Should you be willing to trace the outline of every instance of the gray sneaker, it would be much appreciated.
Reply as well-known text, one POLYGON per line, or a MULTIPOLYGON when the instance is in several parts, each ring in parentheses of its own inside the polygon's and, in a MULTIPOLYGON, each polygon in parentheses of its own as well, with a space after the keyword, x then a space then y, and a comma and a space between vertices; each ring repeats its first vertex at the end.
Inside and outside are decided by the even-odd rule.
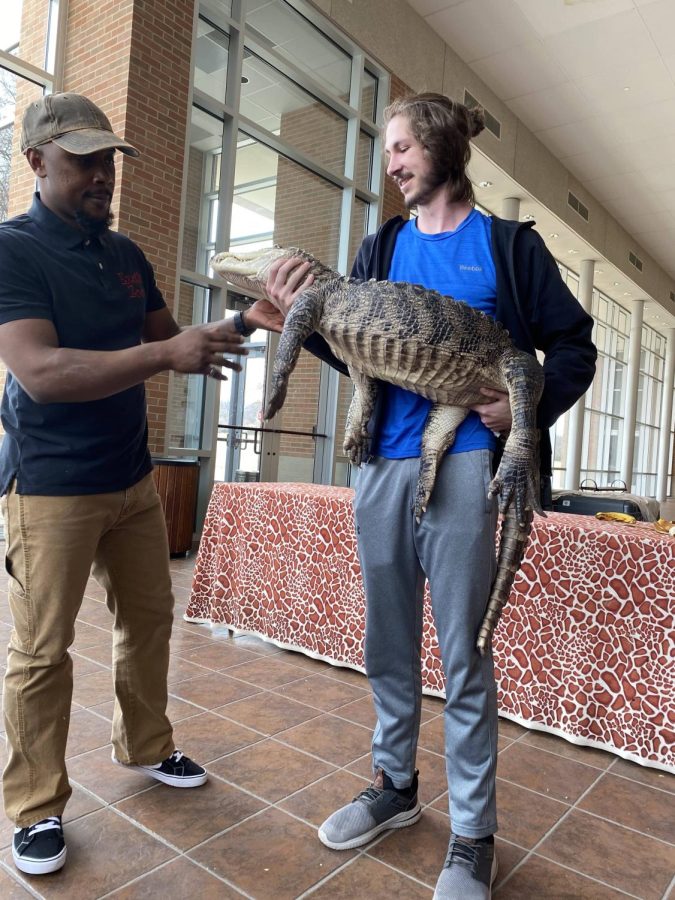
POLYGON ((494 842, 477 841, 472 842, 452 834, 445 863, 436 885, 433 900, 490 900, 492 885, 496 877, 498 866, 494 842))
POLYGON ((369 788, 362 792, 350 803, 333 813, 319 828, 318 835, 322 843, 331 849, 340 850, 352 849, 367 843, 383 831, 390 829, 407 827, 418 821, 421 815, 421 808, 417 798, 418 782, 418 775, 416 771, 409 789, 396 789, 388 776, 381 769, 376 772, 375 780, 369 788))

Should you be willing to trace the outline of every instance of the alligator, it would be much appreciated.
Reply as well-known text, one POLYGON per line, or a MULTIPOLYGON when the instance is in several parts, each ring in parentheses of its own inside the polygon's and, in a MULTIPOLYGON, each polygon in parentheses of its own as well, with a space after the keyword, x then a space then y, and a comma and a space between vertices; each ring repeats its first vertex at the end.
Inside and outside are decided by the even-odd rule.
POLYGON ((270 265, 280 258, 298 257, 308 262, 315 281, 298 296, 286 318, 274 362, 271 389, 264 415, 268 421, 284 404, 289 379, 305 341, 315 331, 323 337, 336 357, 346 365, 355 388, 347 418, 344 452, 356 466, 367 461, 369 453, 369 425, 380 381, 389 382, 428 398, 433 403, 423 433, 419 477, 416 491, 415 512, 418 522, 426 509, 440 465, 471 405, 486 402, 481 387, 508 391, 513 420, 488 496, 498 496, 501 525, 497 570, 486 612, 477 637, 477 649, 485 656, 491 644, 494 627, 508 598, 529 538, 534 512, 544 515, 539 500, 537 407, 544 383, 543 369, 535 357, 516 348, 502 324, 465 303, 410 283, 345 278, 299 248, 276 248, 240 253, 220 252, 210 261, 213 269, 233 285, 263 297, 270 265))

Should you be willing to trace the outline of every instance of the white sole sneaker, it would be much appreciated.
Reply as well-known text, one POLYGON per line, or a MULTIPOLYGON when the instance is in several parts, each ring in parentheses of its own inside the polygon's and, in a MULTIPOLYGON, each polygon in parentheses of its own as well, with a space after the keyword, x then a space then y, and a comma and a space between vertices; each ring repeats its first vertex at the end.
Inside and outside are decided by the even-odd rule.
POLYGON ((382 832, 389 830, 407 827, 413 825, 420 819, 422 812, 419 802, 414 809, 402 812, 380 824, 370 830, 344 842, 335 842, 330 840, 321 827, 318 831, 318 836, 321 842, 330 849, 339 850, 346 850, 361 846, 369 842, 382 832))
POLYGON ((131 764, 130 765, 122 763, 115 757, 113 752, 112 760, 115 764, 119 765, 128 770, 143 773, 163 783, 175 788, 194 788, 202 785, 208 780, 208 773, 200 767, 201 771, 197 774, 191 775, 174 775, 166 772, 157 766, 151 766, 131 764))

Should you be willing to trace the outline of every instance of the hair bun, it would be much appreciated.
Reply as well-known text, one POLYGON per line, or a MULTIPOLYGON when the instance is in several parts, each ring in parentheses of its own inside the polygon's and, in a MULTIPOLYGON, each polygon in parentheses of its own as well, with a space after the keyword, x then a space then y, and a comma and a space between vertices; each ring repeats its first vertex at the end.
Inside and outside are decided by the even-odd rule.
POLYGON ((474 106, 468 110, 469 126, 469 137, 474 138, 483 131, 485 127, 485 112, 482 106, 474 106))

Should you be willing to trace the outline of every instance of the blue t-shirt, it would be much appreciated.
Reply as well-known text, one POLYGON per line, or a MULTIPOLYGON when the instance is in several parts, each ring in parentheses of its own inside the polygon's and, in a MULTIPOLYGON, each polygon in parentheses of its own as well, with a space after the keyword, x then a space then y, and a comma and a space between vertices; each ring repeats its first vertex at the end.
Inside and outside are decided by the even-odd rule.
MULTIPOLYGON (((496 275, 491 248, 491 219, 474 209, 455 230, 436 234, 426 234, 418 230, 416 220, 411 219, 399 230, 388 277, 389 281, 402 281, 417 284, 462 301, 493 316, 496 308, 496 275)), ((372 450, 375 455, 393 459, 420 456, 422 435, 432 401, 397 386, 386 383, 381 386, 384 393, 382 412, 372 450)), ((497 437, 481 422, 477 413, 471 412, 458 428, 455 441, 449 452, 454 453, 477 449, 496 449, 497 437)))
MULTIPOLYGON (((90 238, 67 224, 43 205, 37 194, 29 212, 0 224, 0 324, 23 319, 46 319, 53 323, 61 347, 113 352, 140 344, 147 313, 165 306, 151 267, 139 247, 128 238, 112 231, 90 238)), ((113 492, 131 487, 153 469, 147 445, 147 417, 144 384, 139 384, 104 399, 85 402, 39 404, 33 401, 8 371, 0 415, 6 433, 0 451, 0 494, 5 494, 15 477, 18 493, 59 496, 113 492)))

